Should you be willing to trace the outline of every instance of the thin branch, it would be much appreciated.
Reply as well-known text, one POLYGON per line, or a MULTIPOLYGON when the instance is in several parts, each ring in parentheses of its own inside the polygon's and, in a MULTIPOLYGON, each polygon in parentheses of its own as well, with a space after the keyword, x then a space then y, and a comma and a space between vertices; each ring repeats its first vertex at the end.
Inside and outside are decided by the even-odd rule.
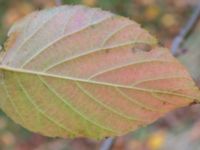
POLYGON ((114 138, 109 138, 105 140, 101 146, 99 150, 111 150, 114 144, 116 139, 114 138))
POLYGON ((183 42, 186 37, 194 27, 196 24, 199 18, 200 14, 200 1, 197 7, 194 11, 193 14, 189 20, 186 24, 186 25, 181 31, 178 36, 177 35, 173 41, 172 46, 172 50, 171 48, 172 53, 176 56, 180 54, 181 53, 180 50, 180 46, 183 42))

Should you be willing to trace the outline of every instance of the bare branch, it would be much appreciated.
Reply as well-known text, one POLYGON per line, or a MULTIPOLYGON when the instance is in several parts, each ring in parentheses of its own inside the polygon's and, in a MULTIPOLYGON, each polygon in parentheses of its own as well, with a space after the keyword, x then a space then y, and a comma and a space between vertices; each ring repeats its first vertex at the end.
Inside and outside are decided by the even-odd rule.
POLYGON ((181 31, 177 37, 176 35, 176 37, 173 41, 172 48, 171 50, 174 55, 176 56, 180 54, 181 53, 180 49, 180 45, 183 43, 184 39, 190 32, 196 24, 199 18, 200 14, 200 1, 199 3, 196 9, 195 9, 193 14, 189 20, 186 25, 181 31))
POLYGON ((111 150, 113 146, 113 144, 114 144, 116 139, 112 138, 109 138, 105 140, 102 145, 101 144, 100 150, 111 150))

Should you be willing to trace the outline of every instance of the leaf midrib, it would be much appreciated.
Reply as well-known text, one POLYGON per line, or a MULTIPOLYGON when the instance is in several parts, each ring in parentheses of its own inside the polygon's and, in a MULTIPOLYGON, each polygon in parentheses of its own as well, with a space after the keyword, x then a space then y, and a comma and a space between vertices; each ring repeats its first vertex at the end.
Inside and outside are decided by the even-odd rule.
POLYGON ((57 75, 48 73, 48 74, 44 72, 40 72, 36 71, 23 69, 13 68, 8 66, 0 65, 0 70, 8 71, 13 72, 29 74, 33 75, 37 75, 47 77, 57 78, 61 79, 70 80, 76 82, 82 82, 92 84, 96 84, 105 86, 109 86, 114 88, 116 88, 114 87, 127 89, 132 90, 136 90, 151 93, 157 93, 171 95, 175 96, 182 97, 194 100, 196 100, 200 101, 200 98, 195 97, 173 92, 160 90, 154 89, 150 89, 137 87, 124 85, 111 83, 102 82, 93 80, 86 80, 78 78, 66 76, 57 75))

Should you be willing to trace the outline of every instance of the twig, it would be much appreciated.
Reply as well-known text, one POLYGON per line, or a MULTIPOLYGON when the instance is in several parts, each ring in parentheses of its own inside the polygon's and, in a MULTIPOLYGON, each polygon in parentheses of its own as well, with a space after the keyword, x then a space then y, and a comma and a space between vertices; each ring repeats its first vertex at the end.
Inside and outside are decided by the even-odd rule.
POLYGON ((99 150, 111 150, 114 144, 116 139, 114 138, 109 138, 105 140, 101 146, 99 150))
POLYGON ((171 50, 174 55, 176 56, 180 54, 181 53, 180 50, 180 46, 183 42, 186 37, 190 32, 196 24, 200 15, 200 1, 197 7, 194 11, 193 14, 189 20, 186 25, 181 31, 178 36, 177 35, 173 41, 171 50))
POLYGON ((63 5, 62 4, 62 0, 55 0, 56 7, 57 6, 63 5))

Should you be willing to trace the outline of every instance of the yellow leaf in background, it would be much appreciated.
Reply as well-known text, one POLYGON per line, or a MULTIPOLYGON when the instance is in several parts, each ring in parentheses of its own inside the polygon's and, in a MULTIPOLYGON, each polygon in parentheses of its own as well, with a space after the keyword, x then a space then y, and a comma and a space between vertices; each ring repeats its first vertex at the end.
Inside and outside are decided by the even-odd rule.
POLYGON ((2 134, 0 140, 0 144, 1 142, 5 145, 13 145, 16 141, 15 137, 14 136, 11 132, 7 132, 2 134))
POLYGON ((150 149, 151 150, 159 150, 161 148, 165 141, 165 133, 163 131, 159 131, 151 135, 148 141, 148 146, 150 149))
POLYGON ((146 9, 144 14, 145 18, 149 21, 155 20, 158 16, 160 13, 160 11, 159 7, 155 5, 152 5, 150 6, 146 9))
POLYGON ((97 1, 95 0, 82 0, 82 3, 88 6, 95 6, 97 1))
POLYGON ((171 27, 177 23, 176 20, 175 16, 171 14, 166 14, 162 17, 161 21, 164 26, 168 28, 169 27, 171 27))
POLYGON ((9 8, 5 15, 3 19, 3 25, 7 27, 8 26, 10 26, 15 22, 26 15, 34 10, 33 6, 29 3, 24 3, 26 2, 18 4, 14 7, 9 8))

